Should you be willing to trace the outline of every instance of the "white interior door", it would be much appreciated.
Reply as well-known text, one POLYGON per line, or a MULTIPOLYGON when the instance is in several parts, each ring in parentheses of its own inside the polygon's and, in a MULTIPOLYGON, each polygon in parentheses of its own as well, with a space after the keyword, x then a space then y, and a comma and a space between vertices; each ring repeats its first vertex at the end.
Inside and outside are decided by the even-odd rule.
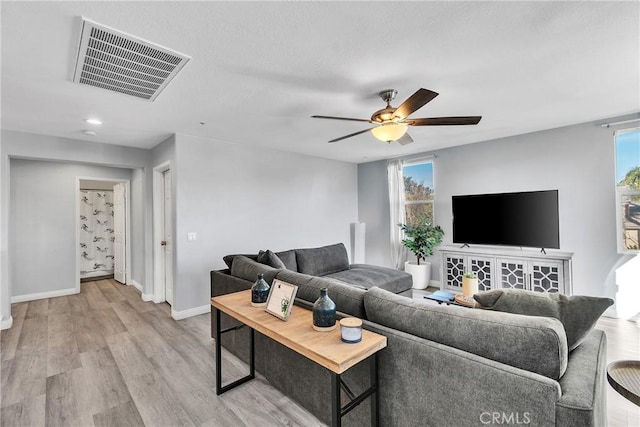
POLYGON ((114 220, 114 279, 122 284, 126 283, 125 243, 126 223, 125 211, 126 195, 126 189, 125 184, 119 183, 114 186, 114 220))
POLYGON ((164 254, 164 273, 165 299, 169 304, 173 305, 173 252, 172 219, 171 186, 171 175, 170 170, 163 171, 163 229, 164 236, 163 240, 164 254))

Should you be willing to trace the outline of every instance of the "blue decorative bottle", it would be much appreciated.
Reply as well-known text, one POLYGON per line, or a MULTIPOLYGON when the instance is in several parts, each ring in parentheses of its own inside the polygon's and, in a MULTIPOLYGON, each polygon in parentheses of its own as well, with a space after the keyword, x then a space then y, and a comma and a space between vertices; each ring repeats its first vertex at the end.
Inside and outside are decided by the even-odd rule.
POLYGON ((336 326, 336 305, 329 297, 327 293, 327 288, 322 288, 320 291, 321 295, 315 302, 313 306, 313 328, 318 331, 332 331, 336 326))
POLYGON ((270 288, 269 284, 265 281, 262 273, 258 274, 258 278, 251 288, 251 305, 255 307, 259 307, 266 306, 267 301, 269 294, 270 288))

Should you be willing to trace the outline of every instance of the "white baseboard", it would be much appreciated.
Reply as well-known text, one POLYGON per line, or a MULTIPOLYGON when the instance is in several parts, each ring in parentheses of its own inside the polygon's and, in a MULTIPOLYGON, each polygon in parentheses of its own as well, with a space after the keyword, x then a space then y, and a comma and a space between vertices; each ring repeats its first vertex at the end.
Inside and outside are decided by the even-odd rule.
POLYGON ((134 280, 131 280, 127 282, 128 287, 129 286, 132 286, 142 293, 143 292, 143 288, 141 284, 134 280))
POLYGON ((0 330, 10 329, 12 327, 13 321, 12 315, 11 317, 10 315, 9 319, 1 321, 0 324, 0 330))
POLYGON ((172 318, 176 320, 181 320, 190 317, 196 316, 202 314, 209 313, 211 310, 211 305, 205 305, 186 310, 176 311, 172 308, 171 313, 172 318))
POLYGON ((29 294, 14 296, 11 297, 11 304, 16 303, 56 297, 72 295, 79 293, 75 287, 60 290, 38 293, 29 294))
POLYGON ((441 286, 441 282, 439 281, 434 280, 430 280, 429 282, 429 286, 434 287, 440 288, 441 286))
POLYGON ((132 286, 136 289, 141 293, 141 299, 146 302, 154 300, 153 299, 153 295, 151 294, 145 294, 143 291, 143 287, 141 284, 134 280, 130 280, 127 284, 127 285, 132 286))

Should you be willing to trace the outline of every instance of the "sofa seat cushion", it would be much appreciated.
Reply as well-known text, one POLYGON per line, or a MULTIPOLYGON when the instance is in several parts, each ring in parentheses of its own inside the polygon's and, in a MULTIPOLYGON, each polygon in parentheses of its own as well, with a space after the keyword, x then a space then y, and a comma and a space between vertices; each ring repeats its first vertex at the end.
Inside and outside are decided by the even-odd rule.
POLYGON ((546 293, 512 289, 497 289, 474 294, 474 299, 485 309, 526 315, 552 317, 561 321, 566 332, 569 351, 575 350, 593 328, 596 322, 607 308, 614 303, 613 299, 578 295, 569 297, 558 293, 546 293))
POLYGON ((405 272, 389 268, 363 264, 352 264, 349 269, 326 275, 324 277, 333 278, 366 289, 376 286, 397 294, 412 288, 412 280, 411 275, 405 272))
POLYGON ((553 318, 526 316, 446 305, 437 305, 411 299, 374 287, 367 291, 364 298, 366 314, 370 321, 426 339, 468 352, 557 380, 562 377, 567 368, 568 358, 568 349, 565 331, 559 320, 553 318))
POLYGON ((365 289, 360 287, 351 285, 332 278, 312 276, 287 270, 280 270, 276 276, 276 278, 285 282, 298 286, 296 297, 313 304, 320 296, 320 289, 324 288, 328 289, 327 294, 336 305, 336 310, 343 313, 365 319, 364 300, 365 289))
POLYGON ((347 252, 345 246, 341 243, 315 248, 295 249, 297 265, 297 271, 301 273, 316 276, 322 276, 344 270, 349 269, 349 262, 347 252))

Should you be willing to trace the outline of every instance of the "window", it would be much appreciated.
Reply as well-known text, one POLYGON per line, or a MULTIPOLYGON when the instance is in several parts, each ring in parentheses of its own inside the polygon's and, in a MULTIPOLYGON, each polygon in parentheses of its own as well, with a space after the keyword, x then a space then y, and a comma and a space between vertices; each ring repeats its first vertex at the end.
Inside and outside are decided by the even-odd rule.
POLYGON ((618 242, 619 251, 623 253, 635 253, 640 252, 640 129, 635 129, 616 132, 615 137, 616 159, 616 186, 618 242))
POLYGON ((434 208, 433 162, 428 162, 414 163, 406 164, 403 168, 403 173, 405 192, 405 204, 406 224, 415 225, 421 218, 426 217, 432 224, 434 220, 434 208))

